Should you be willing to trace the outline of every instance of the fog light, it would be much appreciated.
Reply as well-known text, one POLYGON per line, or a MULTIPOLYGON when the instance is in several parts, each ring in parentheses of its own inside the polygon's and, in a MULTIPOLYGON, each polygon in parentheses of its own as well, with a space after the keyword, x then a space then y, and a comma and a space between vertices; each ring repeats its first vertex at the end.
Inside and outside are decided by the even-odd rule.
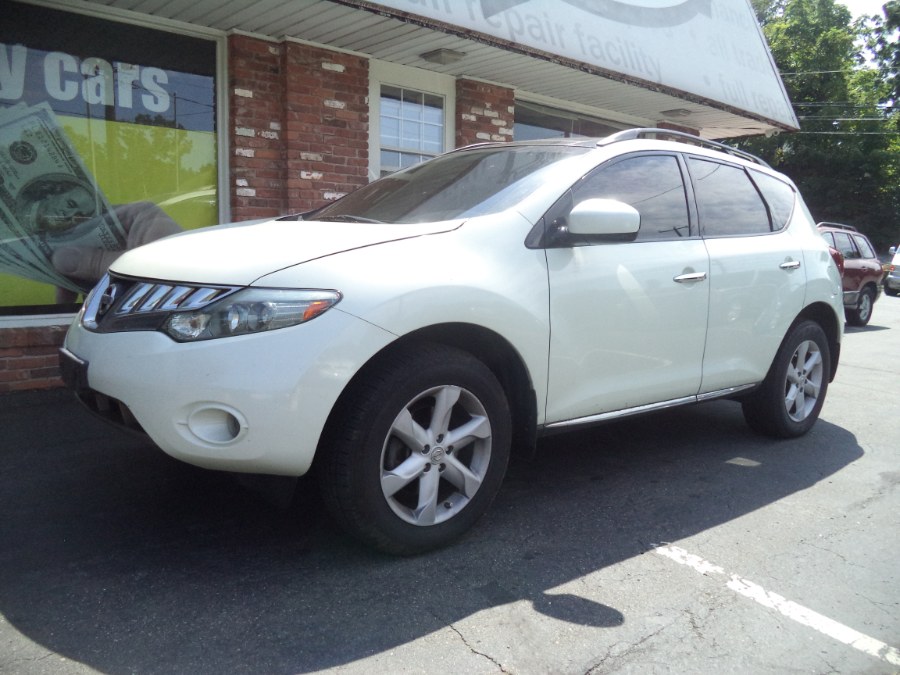
POLYGON ((220 406, 206 406, 194 410, 187 419, 187 426, 191 433, 203 442, 214 444, 230 444, 246 433, 247 425, 245 421, 238 411, 220 406))

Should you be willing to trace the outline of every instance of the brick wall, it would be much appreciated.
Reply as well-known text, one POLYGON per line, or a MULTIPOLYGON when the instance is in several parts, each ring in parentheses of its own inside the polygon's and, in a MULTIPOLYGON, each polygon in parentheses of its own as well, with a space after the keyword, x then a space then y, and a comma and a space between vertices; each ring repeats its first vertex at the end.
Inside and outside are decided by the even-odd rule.
POLYGON ((232 132, 231 176, 232 180, 232 215, 234 220, 275 216, 307 210, 339 197, 368 182, 368 61, 362 58, 293 42, 274 43, 242 35, 234 35, 229 38, 230 73, 229 78, 232 132))
POLYGON ((234 221, 283 215, 286 209, 284 155, 282 132, 284 117, 284 83, 282 71, 282 45, 241 35, 233 35, 228 38, 229 60, 229 100, 231 132, 230 152, 231 212, 234 221))
POLYGON ((368 182, 368 59, 296 43, 285 43, 285 134, 288 208, 292 212, 303 211, 336 199, 368 182))
POLYGON ((49 388, 61 386, 58 363, 57 348, 61 346, 68 327, 68 325, 0 329, 0 393, 49 388))
POLYGON ((473 80, 459 79, 456 85, 456 147, 485 142, 498 141, 509 141, 513 139, 514 114, 515 104, 514 91, 508 88, 473 80))

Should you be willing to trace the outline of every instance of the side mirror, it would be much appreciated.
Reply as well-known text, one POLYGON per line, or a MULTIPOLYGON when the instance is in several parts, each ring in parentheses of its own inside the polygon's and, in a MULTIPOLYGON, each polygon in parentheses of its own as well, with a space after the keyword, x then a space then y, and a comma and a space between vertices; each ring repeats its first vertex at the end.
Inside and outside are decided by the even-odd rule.
POLYGON ((897 247, 895 246, 891 246, 889 249, 889 253, 891 256, 895 255, 897 251, 897 247))
POLYGON ((598 198, 585 200, 579 203, 572 209, 567 218, 569 234, 580 236, 600 236, 613 237, 620 240, 633 239, 640 227, 640 214, 635 208, 625 203, 615 200, 598 198))

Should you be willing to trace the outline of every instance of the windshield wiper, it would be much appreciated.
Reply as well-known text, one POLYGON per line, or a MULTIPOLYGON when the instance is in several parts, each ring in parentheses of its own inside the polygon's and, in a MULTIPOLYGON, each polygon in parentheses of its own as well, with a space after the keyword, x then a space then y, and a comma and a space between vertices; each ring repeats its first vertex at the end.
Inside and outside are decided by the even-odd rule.
POLYGON ((351 222, 358 223, 381 224, 385 222, 383 221, 350 214, 343 214, 339 215, 314 217, 315 220, 326 221, 351 222))

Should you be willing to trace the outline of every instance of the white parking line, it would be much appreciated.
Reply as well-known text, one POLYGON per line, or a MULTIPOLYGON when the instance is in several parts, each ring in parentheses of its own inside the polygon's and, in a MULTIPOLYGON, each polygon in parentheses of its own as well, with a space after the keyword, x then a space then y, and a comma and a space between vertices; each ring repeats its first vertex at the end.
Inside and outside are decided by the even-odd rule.
MULTIPOLYGON (((895 666, 900 666, 900 650, 862 633, 787 599, 735 574, 731 574, 726 586, 730 589, 755 601, 763 606, 777 611, 788 618, 861 651, 895 666)), ((728 576, 724 569, 677 546, 666 545, 655 547, 655 552, 683 565, 687 566, 706 576, 717 575, 728 576)))

